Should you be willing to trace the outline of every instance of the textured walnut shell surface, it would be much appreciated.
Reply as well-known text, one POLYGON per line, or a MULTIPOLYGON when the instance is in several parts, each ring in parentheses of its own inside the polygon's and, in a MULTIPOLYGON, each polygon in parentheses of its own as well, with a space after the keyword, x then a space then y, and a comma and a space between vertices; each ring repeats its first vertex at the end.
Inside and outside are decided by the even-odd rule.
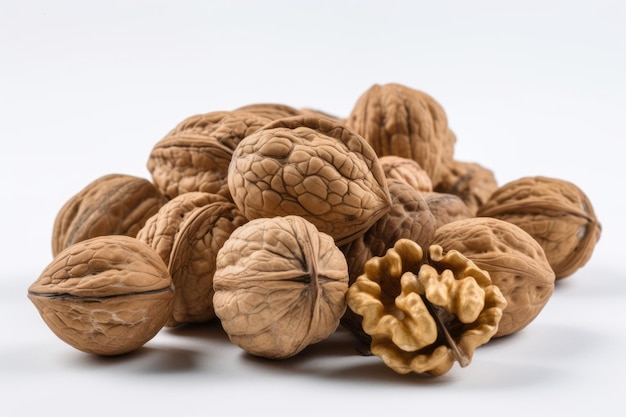
POLYGON ((64 249, 76 243, 97 236, 114 235, 125 235, 134 237, 147 221, 167 200, 149 180, 143 178, 124 174, 110 174, 98 178, 87 185, 64 204, 58 213, 53 224, 52 241, 52 252, 54 256, 64 249))
POLYGON ((171 252, 173 247, 176 235, 179 231, 181 225, 185 219, 194 209, 213 203, 228 202, 226 198, 216 194, 197 191, 182 194, 170 200, 145 222, 144 226, 139 231, 136 237, 147 244, 156 251, 166 264, 169 265, 171 252))
POLYGON ((388 179, 396 179, 404 181, 417 191, 424 192, 432 192, 433 190, 432 182, 426 171, 414 160, 397 156, 389 155, 380 157, 379 160, 388 179))
POLYGON ((249 220, 260 218, 291 215, 301 216, 314 224, 319 230, 332 236, 340 246, 358 237, 389 210, 391 200, 383 171, 373 150, 358 134, 332 119, 307 115, 276 120, 242 140, 234 153, 229 170, 228 181, 230 192, 234 202, 249 220))
POLYGON ((234 230, 248 221, 231 201, 216 201, 194 209, 185 215, 174 238, 168 266, 176 291, 173 310, 171 320, 166 325, 173 326, 178 324, 204 322, 211 319, 215 316, 213 309, 213 278, 216 268, 217 253, 234 230))
POLYGON ((52 331, 62 340, 79 350, 98 355, 116 355, 136 350, 157 334, 170 316, 174 296, 172 282, 166 266, 159 256, 144 243, 134 238, 122 235, 94 237, 77 243, 61 251, 28 289, 28 296, 52 331))
POLYGON ((438 184, 444 171, 444 167, 452 161, 456 137, 449 127, 446 113, 441 105, 428 94, 400 84, 391 84, 380 85, 375 84, 359 97, 345 123, 365 138, 379 156, 393 155, 415 160, 426 171, 434 187, 438 184))
POLYGON ((493 171, 477 163, 454 160, 447 165, 441 180, 435 190, 439 192, 452 194, 456 195, 464 201, 471 211, 472 215, 476 215, 478 210, 489 198, 494 191, 499 187, 493 171))
POLYGON ((291 106, 278 103, 252 103, 238 108, 234 111, 240 111, 255 114, 271 121, 294 116, 302 115, 302 111, 291 106))
POLYGON ((241 111, 217 111, 193 116, 182 121, 154 146, 149 156, 147 167, 151 174, 154 182, 161 192, 170 199, 187 192, 198 191, 218 194, 229 198, 227 179, 228 168, 233 151, 242 139, 272 120, 257 114, 241 111))
POLYGON ((427 247, 434 233, 436 226, 435 219, 421 193, 402 180, 388 179, 387 183, 392 200, 390 211, 383 216, 360 237, 340 247, 347 260, 351 285, 357 277, 363 273, 365 263, 374 256, 383 256, 387 250, 393 246, 397 240, 405 238, 413 241, 423 247, 427 247))
POLYGON ((511 223, 499 219, 483 217, 474 217, 448 223, 437 229, 430 244, 441 246, 446 251, 457 250, 482 269, 488 272, 493 283, 498 286, 508 303, 495 336, 504 336, 522 330, 536 318, 553 294, 555 283, 555 275, 547 260, 544 250, 535 239, 522 229, 511 223))
POLYGON ((379 357, 393 370, 402 374, 413 372, 430 374, 436 376, 446 374, 457 360, 465 367, 470 364, 475 348, 488 342, 497 330, 506 301, 498 288, 491 282, 488 274, 458 252, 452 251, 445 253, 440 246, 431 246, 427 258, 418 244, 407 239, 401 239, 382 257, 375 257, 368 261, 365 271, 348 290, 347 301, 349 308, 361 316, 363 329, 371 336, 371 352, 379 357))
POLYGON ((557 279, 568 277, 588 262, 601 235, 601 227, 588 197, 577 185, 565 180, 539 176, 521 178, 503 185, 494 192, 491 197, 478 211, 481 216, 493 217, 513 223, 523 229, 536 239, 543 248, 557 279))
POLYGON ((252 220, 234 231, 218 253, 217 268, 214 277, 214 309, 231 341, 253 355, 276 359, 294 356, 308 346, 324 339, 335 331, 346 308, 345 296, 348 286, 348 277, 346 261, 330 236, 318 231, 313 224, 298 216, 286 216, 252 220))
POLYGON ((435 192, 424 192, 422 195, 435 220, 435 228, 438 228, 447 223, 458 220, 475 217, 472 211, 462 199, 456 195, 447 193, 435 192))

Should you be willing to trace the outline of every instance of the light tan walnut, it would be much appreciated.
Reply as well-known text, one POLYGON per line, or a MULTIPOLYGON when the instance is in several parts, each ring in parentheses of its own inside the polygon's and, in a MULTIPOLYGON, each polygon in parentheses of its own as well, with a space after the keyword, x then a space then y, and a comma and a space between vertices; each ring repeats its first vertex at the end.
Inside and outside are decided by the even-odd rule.
POLYGON ((215 316, 213 309, 213 275, 215 271, 217 252, 235 229, 248 221, 233 203, 220 195, 200 192, 189 192, 178 196, 168 202, 154 215, 146 223, 136 237, 151 246, 167 265, 176 290, 171 319, 165 324, 171 327, 179 324, 203 322, 210 320, 215 316))
POLYGON ((557 279, 568 277, 588 262, 601 235, 601 226, 588 197, 577 185, 561 179, 538 176, 536 177, 524 177, 505 184, 496 190, 491 197, 479 210, 479 215, 497 218, 510 222, 520 227, 536 239, 543 248, 557 279))
POLYGON ((447 165, 441 180, 435 189, 437 192, 453 194, 462 199, 469 208, 474 217, 478 210, 489 198, 494 191, 499 187, 493 171, 477 163, 454 160, 447 165))
POLYGON ((432 182, 426 171, 415 160, 397 156, 389 155, 380 157, 378 157, 387 178, 398 179, 404 181, 416 190, 422 192, 433 192, 433 187, 432 182))
POLYGON ((141 347, 156 335, 170 317, 174 298, 174 289, 165 263, 150 247, 135 238, 122 235, 94 237, 74 244, 61 251, 28 289, 28 297, 36 307, 44 321, 59 338, 76 349, 96 355, 117 355, 133 351, 141 347))
POLYGON ((475 217, 447 223, 436 230, 431 243, 440 246, 447 251, 455 250, 460 252, 480 268, 488 272, 493 283, 498 286, 508 303, 495 336, 503 336, 520 331, 535 319, 550 299, 554 291, 555 275, 549 264, 543 249, 536 240, 521 228, 513 224, 499 219, 483 217, 475 217))
POLYGON ((487 272, 483 271, 457 251, 444 252, 440 246, 430 246, 428 256, 424 257, 422 249, 418 244, 407 239, 401 239, 382 257, 375 257, 367 262, 365 272, 348 288, 347 299, 349 308, 363 317, 362 324, 364 331, 371 336, 371 352, 379 357, 394 371, 403 374, 412 372, 437 376, 447 373, 457 360, 462 367, 470 365, 474 349, 488 342, 496 332, 506 301, 500 291, 491 281, 487 272))
POLYGON ((342 245, 360 236, 390 209, 391 199, 384 174, 373 149, 356 133, 335 120, 311 115, 304 115, 276 120, 243 139, 234 153, 229 170, 228 183, 233 201, 249 220, 279 216, 294 215, 301 216, 315 225, 319 230, 332 236, 338 245, 342 245))
POLYGON ((327 338, 335 331, 346 308, 345 294, 348 287, 348 274, 345 258, 330 236, 321 232, 311 223, 298 215, 252 220, 234 231, 218 253, 217 268, 214 277, 214 304, 215 312, 231 341, 250 354, 273 359, 282 359, 296 355, 308 346, 327 338))
POLYGON ((272 121, 284 118, 301 115, 302 111, 286 104, 276 103, 251 103, 238 108, 234 111, 241 112, 251 113, 269 120, 272 121))
POLYGON ((145 222, 168 201, 151 182, 144 178, 123 174, 109 174, 98 178, 87 185, 67 201, 59 211, 53 224, 52 241, 52 252, 55 256, 64 249, 83 240, 98 236, 115 235, 123 235, 135 237, 139 230, 144 226, 145 222))
POLYGON ((268 123, 270 119, 257 114, 241 111, 217 111, 204 114, 194 115, 183 120, 153 147, 147 162, 147 166, 158 189, 170 199, 187 192, 199 191, 218 194, 230 199, 227 181, 228 167, 234 150, 242 139, 268 123))
POLYGON ((379 156, 393 155, 415 160, 427 173, 435 187, 440 183, 446 166, 452 162, 456 137, 449 127, 447 116, 442 106, 428 94, 401 84, 392 83, 382 85, 374 84, 358 98, 347 120, 346 124, 366 139, 379 156))

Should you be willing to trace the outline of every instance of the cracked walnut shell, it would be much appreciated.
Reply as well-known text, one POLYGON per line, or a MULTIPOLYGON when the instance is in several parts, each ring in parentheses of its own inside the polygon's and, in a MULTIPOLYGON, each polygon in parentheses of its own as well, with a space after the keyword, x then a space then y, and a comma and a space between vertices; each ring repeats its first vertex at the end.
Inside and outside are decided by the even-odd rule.
POLYGON ((74 244, 60 252, 28 289, 28 296, 49 328, 63 341, 79 350, 96 355, 116 355, 130 352, 139 348, 155 336, 169 317, 173 306, 174 290, 166 265, 150 247, 135 238, 121 235, 95 237, 74 244))
POLYGON ((303 115, 276 120, 243 139, 233 154, 228 176, 228 184, 233 201, 249 220, 279 216, 298 215, 313 223, 319 230, 332 236, 339 246, 360 236, 390 209, 391 200, 383 170, 373 149, 356 133, 335 120, 313 115, 303 115))
POLYGON ((576 185, 568 181, 547 177, 539 176, 535 177, 524 177, 510 182, 497 189, 479 211, 480 216, 493 217, 513 223, 523 229, 536 239, 543 248, 557 279, 567 278, 589 261, 601 234, 601 227, 588 196, 576 185))
POLYGON ((345 258, 330 236, 321 232, 311 223, 298 215, 252 220, 234 231, 217 254, 217 269, 214 276, 214 310, 231 341, 252 355, 275 359, 287 358, 295 355, 308 346, 326 338, 335 331, 346 308, 345 294, 348 287, 348 274, 345 258))
POLYGON ((533 321, 548 302, 554 291, 555 275, 549 264, 543 249, 536 240, 521 228, 513 224, 499 219, 484 217, 477 217, 453 221, 437 228, 430 244, 442 246, 446 251, 457 250, 482 269, 488 272, 493 283, 498 286, 508 302, 495 337, 504 336, 521 330, 533 321))
POLYGON ((479 268, 457 251, 444 252, 440 246, 430 246, 428 256, 424 259, 422 248, 416 243, 407 239, 401 239, 382 257, 374 257, 367 262, 365 272, 350 286, 346 297, 349 308, 363 317, 362 324, 364 331, 371 336, 371 352, 379 357, 393 370, 402 374, 413 372, 438 376, 447 373, 456 361, 464 367, 470 364, 475 349, 488 342, 496 332, 506 301, 500 291, 491 281, 487 272, 479 268))

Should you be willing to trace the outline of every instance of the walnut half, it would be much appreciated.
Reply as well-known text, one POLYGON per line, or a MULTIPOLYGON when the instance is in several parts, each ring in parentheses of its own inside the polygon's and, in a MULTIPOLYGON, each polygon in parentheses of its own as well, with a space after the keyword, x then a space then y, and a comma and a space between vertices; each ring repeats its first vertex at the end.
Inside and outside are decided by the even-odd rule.
POLYGON ((349 308, 363 317, 362 325, 365 332, 371 336, 371 352, 381 358, 385 364, 398 373, 424 373, 437 376, 447 373, 456 361, 463 367, 469 365, 475 349, 489 341, 496 332, 506 301, 498 288, 492 284, 488 273, 478 267, 457 251, 444 252, 440 246, 430 246, 427 258, 423 259, 423 249, 416 243, 407 239, 401 239, 382 257, 374 257, 366 263, 365 271, 348 290, 347 301, 349 308))

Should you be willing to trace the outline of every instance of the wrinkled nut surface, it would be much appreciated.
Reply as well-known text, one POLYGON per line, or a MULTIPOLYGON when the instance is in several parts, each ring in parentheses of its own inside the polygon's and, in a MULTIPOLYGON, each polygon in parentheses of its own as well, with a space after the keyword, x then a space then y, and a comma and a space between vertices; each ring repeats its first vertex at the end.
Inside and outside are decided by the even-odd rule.
POLYGON ((491 195, 498 187, 497 181, 493 172, 489 169, 477 163, 454 160, 446 166, 441 180, 434 191, 452 194, 457 196, 462 199, 469 208, 473 216, 475 216, 479 208, 488 200, 491 195))
POLYGON ((220 195, 196 191, 182 194, 167 202, 157 213, 147 220, 145 226, 137 233, 137 238, 151 247, 167 265, 176 289, 174 306, 171 319, 167 322, 166 326, 174 326, 182 323, 206 321, 214 317, 212 309, 212 275, 215 268, 214 259, 218 250, 235 227, 243 224, 246 220, 233 203, 220 195))
POLYGON ((249 220, 279 216, 298 215, 313 223, 319 230, 332 236, 339 246, 357 238, 389 210, 391 201, 384 174, 373 149, 357 134, 334 120, 316 116, 304 115, 276 120, 243 139, 235 151, 229 168, 228 183, 233 201, 249 220))
POLYGON ((301 115, 302 111, 291 106, 278 103, 252 103, 238 108, 234 111, 240 111, 254 114, 269 120, 272 121, 284 118, 301 115))
POLYGON ((379 156, 393 155, 415 160, 428 173, 433 185, 437 186, 444 171, 444 167, 452 162, 456 137, 449 127, 446 113, 441 105, 428 94, 400 84, 373 85, 358 98, 345 124, 365 138, 379 156))
POLYGON ((447 223, 436 230, 431 244, 440 246, 448 251, 455 250, 460 252, 480 268, 488 272, 494 285, 498 286, 508 303, 495 336, 504 336, 521 330, 533 321, 548 302, 554 292, 555 275, 549 264, 543 249, 536 240, 521 228, 513 224, 499 219, 483 217, 475 217, 447 223))
POLYGON ((58 213, 53 224, 52 239, 52 252, 54 257, 64 249, 76 243, 96 236, 115 235, 125 235, 134 237, 147 221, 167 200, 151 182, 144 178, 123 174, 110 174, 98 178, 87 185, 64 204, 58 213))
POLYGON ((147 167, 151 174, 154 182, 163 195, 171 199, 183 193, 198 191, 219 194, 229 199, 227 180, 228 167, 234 150, 240 141, 272 120, 258 114, 241 111, 216 111, 192 116, 182 121, 154 146, 148 158, 147 167))
POLYGON ((421 193, 435 220, 435 227, 436 229, 447 223, 458 220, 475 217, 471 210, 461 198, 453 194, 448 193, 434 192, 421 193))
POLYGON ((371 336, 371 352, 379 357, 393 370, 402 374, 413 372, 438 376, 447 373, 457 360, 462 367, 469 366, 475 349, 488 342, 496 332, 506 301, 500 291, 491 281, 487 272, 483 271, 457 251, 444 252, 440 246, 430 246, 428 258, 424 259, 422 248, 417 244, 407 239, 401 239, 382 257, 375 257, 367 262, 365 271, 348 290, 347 301, 349 308, 363 317, 362 324, 364 331, 371 336))
POLYGON ((231 341, 252 355, 275 359, 280 359, 294 356, 308 346, 326 338, 335 331, 346 308, 345 294, 348 287, 348 275, 346 261, 330 236, 318 231, 313 224, 298 216, 286 216, 252 220, 234 231, 217 254, 217 269, 214 276, 214 309, 231 341))
POLYGON ((382 166, 386 176, 389 179, 396 179, 404 181, 418 191, 425 192, 433 192, 433 187, 432 182, 426 171, 414 160, 402 157, 390 155, 379 157, 379 161, 382 166))
POLYGON ((157 254, 144 243, 134 238, 122 235, 96 237, 79 242, 61 251, 43 271, 39 277, 28 289, 28 296, 49 328, 62 340, 78 350, 97 355, 116 355, 130 352, 139 348, 155 336, 170 316, 174 297, 172 282, 166 266, 157 254))
POLYGON ((571 182, 555 178, 538 176, 536 177, 524 177, 505 184, 496 190, 478 212, 482 216, 493 217, 516 224, 536 239, 543 248, 557 279, 568 277, 588 262, 601 235, 601 225, 597 218, 589 199, 579 187, 571 182))

